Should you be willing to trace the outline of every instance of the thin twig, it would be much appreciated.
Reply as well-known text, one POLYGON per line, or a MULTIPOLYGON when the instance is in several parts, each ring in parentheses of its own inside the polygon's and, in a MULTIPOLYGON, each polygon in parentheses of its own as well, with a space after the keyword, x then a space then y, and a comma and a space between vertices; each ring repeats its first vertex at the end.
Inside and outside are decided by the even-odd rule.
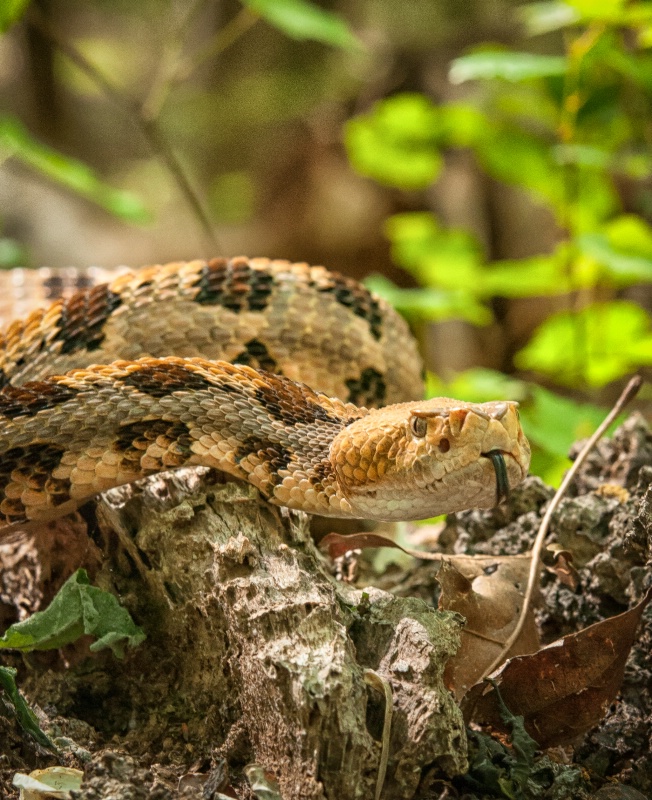
POLYGON ((531 553, 531 561, 527 585, 523 603, 515 629, 508 638, 497 657, 486 669, 481 680, 485 678, 503 663, 510 650, 520 635, 526 622, 526 617, 538 584, 541 554, 543 549, 546 535, 552 518, 573 479, 591 451, 609 426, 636 394, 642 385, 642 380, 640 376, 635 376, 630 381, 605 419, 595 432, 586 443, 576 458, 573 464, 566 474, 558 490, 547 508, 539 528, 531 553))
POLYGON ((248 8, 244 6, 238 14, 216 33, 214 37, 192 55, 184 60, 180 65, 174 78, 174 82, 185 81, 197 68, 210 59, 220 55, 256 23, 261 18, 248 8))
POLYGON ((31 5, 29 12, 29 22, 46 37, 97 85, 101 88, 105 95, 136 123, 152 150, 165 165, 194 213, 204 233, 212 255, 219 250, 218 242, 208 215, 176 155, 154 121, 145 119, 137 102, 126 96, 94 65, 86 59, 84 55, 62 37, 57 34, 35 5, 31 5))
POLYGON ((377 673, 369 668, 364 671, 364 679, 366 683, 382 693, 384 697, 384 714, 381 747, 381 753, 374 797, 374 800, 380 800, 385 780, 389 757, 389 749, 393 708, 393 697, 391 685, 377 673))

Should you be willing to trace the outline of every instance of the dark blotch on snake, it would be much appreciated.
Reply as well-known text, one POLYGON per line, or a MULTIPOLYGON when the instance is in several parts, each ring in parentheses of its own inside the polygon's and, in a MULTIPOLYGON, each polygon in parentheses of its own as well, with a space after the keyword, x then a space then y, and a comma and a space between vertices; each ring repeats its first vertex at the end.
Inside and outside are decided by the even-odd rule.
POLYGON ((362 371, 359 379, 350 379, 346 381, 346 385, 349 391, 348 401, 360 406, 380 406, 384 405, 386 396, 386 384, 382 375, 376 370, 372 368, 368 368, 362 371))
POLYGON ((169 363, 154 366, 146 365, 131 372, 121 380, 124 385, 131 386, 148 395, 159 398, 166 396, 178 391, 193 391, 212 388, 220 385, 212 382, 196 372, 178 364, 169 363))
POLYGON ((270 355, 264 343, 254 338, 245 343, 243 352, 239 354, 236 358, 232 360, 232 363, 245 365, 270 372, 276 372, 278 368, 277 362, 270 355))
MULTIPOLYGON (((51 504, 60 505, 70 499, 70 481, 51 478, 52 471, 59 465, 65 449, 51 444, 35 443, 24 447, 13 448, 3 453, 0 458, 0 487, 5 487, 11 483, 13 478, 18 478, 31 490, 48 493, 51 504)), ((0 488, 0 513, 9 523, 26 521, 25 507, 19 498, 7 498, 0 488)))
POLYGON ((104 326, 107 319, 122 303, 120 296, 110 290, 108 284, 101 284, 95 287, 78 292, 62 304, 60 317, 56 326, 58 330, 51 343, 61 342, 60 354, 68 354, 81 350, 94 351, 100 347, 105 337, 104 326))
POLYGON ((267 307, 274 285, 274 277, 266 271, 253 269, 245 258, 228 259, 213 259, 200 271, 197 285, 199 290, 194 298, 197 303, 209 305, 218 305, 238 313, 245 310, 254 311, 262 311, 267 307))
POLYGON ((74 389, 52 380, 44 381, 30 381, 22 386, 16 387, 10 384, 4 386, 0 392, 0 416, 10 419, 25 415, 31 416, 41 411, 53 408, 75 397, 78 392, 74 389))

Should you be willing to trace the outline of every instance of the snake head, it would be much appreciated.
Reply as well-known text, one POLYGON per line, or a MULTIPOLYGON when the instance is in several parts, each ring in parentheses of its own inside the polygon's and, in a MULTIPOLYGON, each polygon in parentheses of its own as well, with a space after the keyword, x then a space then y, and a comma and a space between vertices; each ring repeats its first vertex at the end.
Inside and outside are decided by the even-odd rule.
POLYGON ((526 477, 530 459, 530 447, 522 431, 516 402, 464 403, 447 398, 435 398, 430 401, 400 404, 371 411, 342 430, 331 444, 330 456, 340 489, 351 507, 350 516, 388 520, 420 519, 470 508, 487 508, 493 506, 526 477))

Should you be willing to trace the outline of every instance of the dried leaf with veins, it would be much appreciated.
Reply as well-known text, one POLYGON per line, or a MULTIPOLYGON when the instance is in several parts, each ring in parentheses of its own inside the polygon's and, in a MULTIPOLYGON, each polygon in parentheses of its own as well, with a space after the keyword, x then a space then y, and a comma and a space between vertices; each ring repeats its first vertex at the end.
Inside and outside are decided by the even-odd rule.
MULTIPOLYGON (((597 724, 615 698, 621 685, 625 666, 642 614, 652 597, 651 588, 638 605, 624 613, 597 623, 577 633, 566 636, 533 654, 513 658, 502 667, 494 677, 505 703, 513 714, 523 716, 528 733, 544 748, 571 742, 597 724)), ((495 690, 482 682, 471 689, 462 705, 466 720, 489 724, 496 729, 504 730, 495 690)))
MULTIPOLYGON (((481 678, 485 670, 493 661, 514 629, 523 603, 523 594, 531 561, 528 556, 452 556, 442 562, 437 578, 442 588, 439 604, 439 609, 456 611, 468 620, 461 634, 461 644, 456 655, 449 660, 445 674, 447 684, 459 700, 481 678)), ((540 644, 533 613, 530 608, 523 630, 509 652, 513 655, 536 652, 540 644)))

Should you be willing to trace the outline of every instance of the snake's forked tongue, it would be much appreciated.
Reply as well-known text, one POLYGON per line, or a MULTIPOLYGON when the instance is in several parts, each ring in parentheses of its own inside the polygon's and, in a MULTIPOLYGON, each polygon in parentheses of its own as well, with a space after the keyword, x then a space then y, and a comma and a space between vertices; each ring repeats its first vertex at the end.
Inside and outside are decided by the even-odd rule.
POLYGON ((502 451, 489 451, 486 455, 492 462, 496 476, 496 504, 499 504, 503 499, 507 499, 509 495, 509 486, 506 463, 502 451))

